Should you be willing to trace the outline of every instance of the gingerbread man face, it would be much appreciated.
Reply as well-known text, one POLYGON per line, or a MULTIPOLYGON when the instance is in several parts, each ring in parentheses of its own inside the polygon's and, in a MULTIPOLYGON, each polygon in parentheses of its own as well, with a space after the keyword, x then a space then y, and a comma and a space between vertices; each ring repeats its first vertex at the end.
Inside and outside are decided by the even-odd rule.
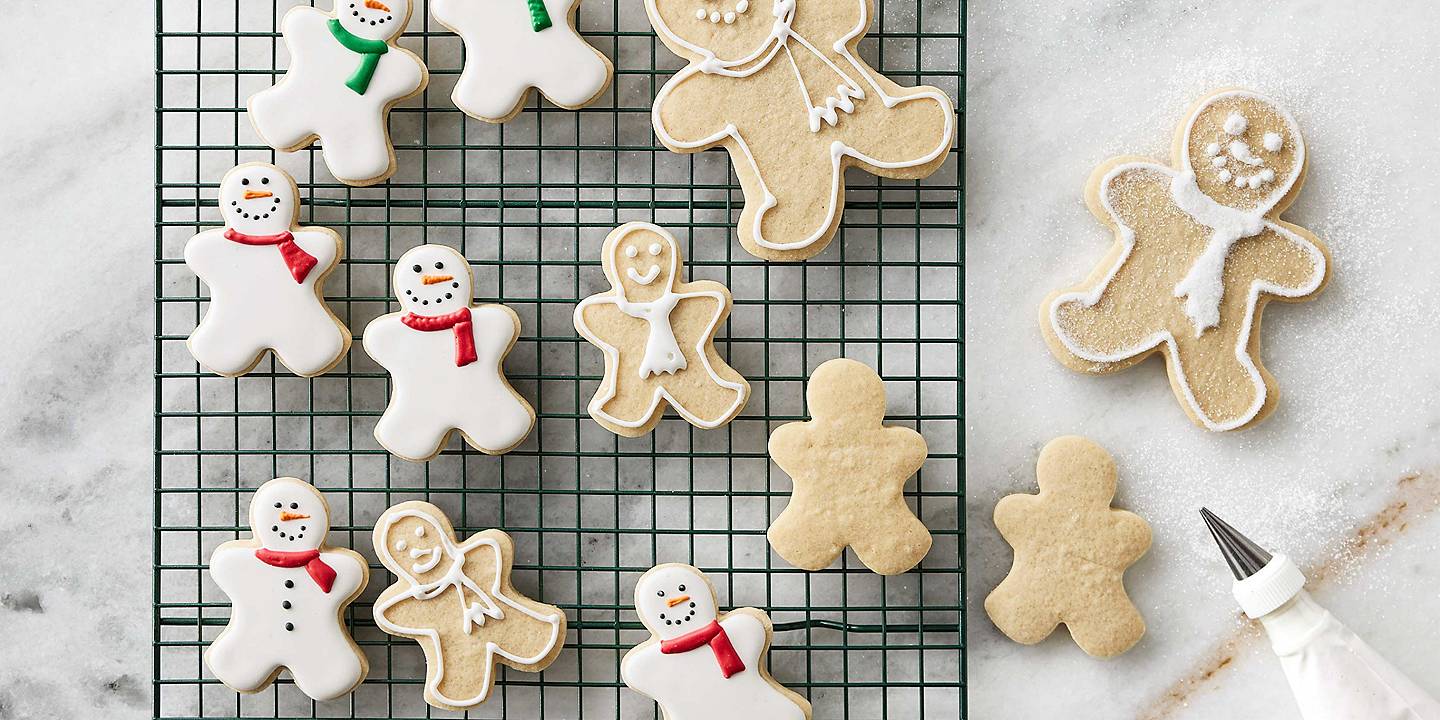
POLYGON ((451 569, 456 559, 455 545, 450 539, 451 529, 439 527, 438 520, 421 512, 397 512, 389 515, 387 523, 382 526, 384 552, 392 559, 394 570, 402 577, 418 585, 440 582, 451 569))
POLYGON ((1222 205, 1249 212, 1263 214, 1271 210, 1296 186, 1305 165, 1305 147, 1299 128, 1288 113, 1265 98, 1241 91, 1231 91, 1211 96, 1194 110, 1182 138, 1185 150, 1182 170, 1192 173, 1201 192, 1222 205))
POLYGON ((796 0, 647 0, 647 8, 659 27, 671 34, 695 53, 726 63, 731 63, 758 56, 778 32, 783 32, 794 15, 796 0))
POLYGON ((337 0, 335 13, 343 28, 352 34, 368 40, 386 41, 398 35, 403 31, 411 12, 410 0, 337 0))
POLYGON ((673 237, 663 233, 615 233, 608 237, 602 249, 603 266, 607 277, 615 287, 621 288, 625 298, 631 302, 651 302, 672 291, 678 277, 679 249, 673 237))

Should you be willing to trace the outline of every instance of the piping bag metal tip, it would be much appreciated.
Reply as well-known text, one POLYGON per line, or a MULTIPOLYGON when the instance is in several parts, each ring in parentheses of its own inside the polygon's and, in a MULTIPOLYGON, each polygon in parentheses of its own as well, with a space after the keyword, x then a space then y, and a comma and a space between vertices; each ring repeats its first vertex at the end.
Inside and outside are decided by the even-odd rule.
POLYGON ((1243 580, 1252 576, 1271 561, 1273 555, 1232 527, 1206 508, 1202 507, 1200 513, 1236 579, 1243 580))

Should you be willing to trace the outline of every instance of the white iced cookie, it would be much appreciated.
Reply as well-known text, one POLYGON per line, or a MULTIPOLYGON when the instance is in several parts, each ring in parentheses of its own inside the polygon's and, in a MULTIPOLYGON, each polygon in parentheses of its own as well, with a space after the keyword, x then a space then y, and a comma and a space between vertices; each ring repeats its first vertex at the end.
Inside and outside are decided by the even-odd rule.
POLYGON ((577 109, 593 102, 609 87, 613 69, 608 58, 586 42, 573 27, 579 0, 430 0, 430 12, 437 21, 462 37, 465 47, 465 66, 451 96, 456 106, 469 115, 486 122, 499 123, 512 119, 523 107, 530 88, 537 88, 551 103, 566 109, 577 109))
POLYGON ((220 183, 218 204, 226 227, 202 231, 187 242, 184 252, 186 264, 209 287, 210 306, 186 342, 194 358, 208 370, 229 377, 244 375, 256 366, 267 350, 273 350, 280 363, 304 378, 319 375, 334 367, 348 352, 352 335, 323 301, 323 280, 340 262, 341 238, 327 227, 298 227, 299 192, 291 176, 272 165, 251 162, 230 170, 220 183))
POLYGON ((366 352, 392 375, 392 397, 374 432, 379 443, 396 456, 423 463, 438 454, 453 430, 458 430, 472 447, 489 454, 503 454, 523 442, 535 422, 532 407, 511 387, 503 372, 503 361, 520 333, 519 317, 509 308, 498 304, 471 306, 473 283, 469 263, 459 252, 447 246, 431 244, 410 249, 397 261, 393 278, 394 291, 404 310, 376 318, 364 329, 362 342, 366 352))
POLYGON ((281 30, 292 59, 290 68, 278 84, 251 97, 247 107, 256 132, 270 147, 287 152, 298 151, 319 139, 327 166, 335 177, 348 185, 363 186, 382 182, 395 172, 395 157, 388 130, 388 114, 396 103, 420 93, 428 82, 428 71, 419 57, 395 44, 411 14, 411 0, 335 0, 335 9, 328 13, 309 6, 294 7, 284 17, 281 30))
POLYGON ((719 614, 714 588, 703 574, 692 566, 672 563, 655 566, 638 580, 635 591, 635 610, 653 638, 627 652, 621 663, 621 676, 627 686, 659 703, 667 720, 808 720, 812 708, 807 700, 777 682, 766 670, 766 656, 772 637, 771 621, 763 611, 746 607, 719 614))
POLYGON ((318 702, 339 697, 358 687, 368 671, 367 659, 351 638, 342 618, 345 608, 358 597, 368 581, 368 567, 361 555, 349 550, 324 545, 329 526, 328 506, 320 492, 304 481, 287 477, 271 480, 257 489, 249 507, 249 520, 254 539, 229 541, 218 547, 210 558, 210 576, 232 602, 230 622, 203 655, 206 665, 223 684, 241 693, 257 693, 270 685, 284 668, 289 670, 298 689, 318 702))

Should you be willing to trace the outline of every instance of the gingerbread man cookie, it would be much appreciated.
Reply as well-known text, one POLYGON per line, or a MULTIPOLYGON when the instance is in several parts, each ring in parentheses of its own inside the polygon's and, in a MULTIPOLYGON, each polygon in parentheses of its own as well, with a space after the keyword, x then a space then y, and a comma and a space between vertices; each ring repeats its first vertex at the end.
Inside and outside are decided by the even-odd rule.
POLYGON ((281 31, 292 59, 290 67, 279 83, 250 97, 247 108, 256 132, 270 148, 294 153, 319 139, 325 163, 337 180, 350 185, 365 186, 382 182, 395 172, 395 156, 388 129, 388 114, 396 104, 425 90, 429 74, 419 56, 395 44, 411 15, 411 0, 334 0, 334 9, 329 13, 310 6, 294 7, 283 17, 281 31))
POLYGON ((812 714, 809 701, 776 681, 767 671, 766 658, 773 634, 771 621, 763 611, 747 607, 719 613, 715 590, 706 576, 693 566, 671 563, 656 566, 640 577, 635 589, 635 609, 643 625, 652 633, 652 638, 628 651, 621 662, 621 676, 628 687, 652 699, 662 708, 665 720, 808 720, 812 714))
POLYGON ((369 569, 363 557, 352 550, 324 545, 329 527, 329 507, 320 492, 304 481, 287 477, 270 480, 256 490, 248 512, 253 539, 229 541, 218 547, 210 558, 210 576, 233 603, 230 621, 204 654, 205 663, 221 682, 240 693, 254 693, 266 689, 285 668, 289 670, 299 690, 319 702, 340 697, 360 685, 368 670, 367 660, 346 629, 342 615, 368 583, 369 569))
POLYGON ((504 123, 520 113, 532 86, 558 107, 575 110, 596 100, 608 87, 614 70, 608 58, 587 43, 573 27, 580 0, 430 0, 430 11, 436 20, 462 37, 465 47, 465 65, 451 96, 456 105, 468 115, 487 122, 504 123))
POLYGON ((770 455, 795 485, 789 504, 767 531, 772 548, 794 566, 813 571, 825 568, 849 545, 868 568, 883 575, 901 574, 918 564, 932 546, 931 534, 905 503, 902 486, 924 463, 928 450, 924 437, 910 428, 882 425, 886 404, 884 382, 871 368, 855 360, 835 359, 822 364, 814 373, 807 388, 807 400, 813 420, 782 425, 770 436, 770 455))
POLYGON ((1121 371, 1157 352, 1163 353, 1175 395, 1193 422, 1214 432, 1242 428, 1263 420, 1276 406, 1279 388, 1259 359, 1261 314, 1268 301, 1300 302, 1315 297, 1327 283, 1331 265, 1327 247, 1308 230, 1278 219, 1302 187, 1307 161, 1304 142, 1293 118, 1272 101, 1247 90, 1224 90, 1201 99, 1175 137, 1174 162, 1179 170, 1138 157, 1118 157, 1099 166, 1088 181, 1087 202, 1093 214, 1116 231, 1116 243, 1082 285, 1050 295, 1041 306, 1041 326, 1052 352, 1069 368, 1094 375, 1121 371))
POLYGON ((380 516, 374 531, 374 546, 380 562, 400 579, 377 598, 374 607, 375 622, 384 632, 416 640, 423 648, 428 666, 424 697, 431 706, 461 711, 483 703, 493 690, 496 663, 527 672, 540 672, 550 665, 562 650, 567 618, 559 608, 524 597, 510 583, 514 544, 506 533, 492 529, 478 533, 460 543, 447 516, 437 507, 424 501, 410 501, 393 506, 380 516))
POLYGON ((954 140, 955 116, 950 97, 933 86, 902 87, 877 73, 859 58, 856 48, 869 24, 871 0, 646 0, 648 16, 662 42, 690 63, 664 85, 653 102, 652 120, 659 140, 673 152, 691 153, 722 146, 729 151, 746 200, 737 231, 745 250, 768 260, 799 261, 821 252, 836 232, 844 206, 844 169, 855 166, 885 178, 922 179, 939 168, 954 140))
POLYGON ((1083 437, 1067 436, 1054 439, 1043 448, 1037 465, 1038 495, 1020 494, 1007 496, 997 504, 993 519, 1006 542, 1014 548, 1014 560, 1008 576, 985 600, 986 613, 1003 633, 1020 644, 1036 644, 1050 635, 1058 623, 1064 623, 1078 646, 1093 657, 1112 657, 1132 648, 1145 632, 1145 622, 1129 598, 1123 584, 1123 572, 1147 552, 1152 538, 1148 524, 1135 514, 1109 507, 1116 489, 1117 472, 1114 460, 1104 448, 1083 437))
POLYGON ((680 246, 668 232, 650 223, 631 222, 610 232, 601 249, 602 266, 612 290, 585 298, 576 307, 573 321, 579 334, 605 352, 605 375, 588 409, 597 423, 617 434, 634 437, 647 433, 659 423, 667 403, 690 424, 707 429, 719 428, 737 416, 748 399, 750 388, 744 378, 721 358, 712 343, 719 326, 730 315, 731 295, 725 287, 713 281, 683 282, 680 246))
POLYGON ((280 363, 301 377, 314 377, 330 370, 345 357, 351 344, 351 333, 323 301, 323 283, 338 264, 343 251, 340 236, 328 228, 298 226, 300 198, 293 178, 278 167, 262 163, 247 163, 231 169, 220 182, 218 202, 226 227, 203 231, 188 240, 184 251, 185 263, 210 288, 209 308, 187 340, 187 347, 200 365, 227 378, 243 375, 260 363, 266 351, 271 349, 280 363))
POLYGON ((391 400, 373 432, 378 442, 396 456, 416 462, 428 461, 440 452, 454 430, 459 430, 467 443, 486 454, 502 454, 522 443, 535 423, 534 410, 510 385, 503 371, 503 361, 519 336, 520 320, 513 310, 501 304, 472 306, 473 280, 467 258, 448 246, 429 244, 410 249, 397 262, 393 277, 394 290, 404 310, 376 318, 365 327, 361 341, 367 353, 392 375, 393 389, 391 400))

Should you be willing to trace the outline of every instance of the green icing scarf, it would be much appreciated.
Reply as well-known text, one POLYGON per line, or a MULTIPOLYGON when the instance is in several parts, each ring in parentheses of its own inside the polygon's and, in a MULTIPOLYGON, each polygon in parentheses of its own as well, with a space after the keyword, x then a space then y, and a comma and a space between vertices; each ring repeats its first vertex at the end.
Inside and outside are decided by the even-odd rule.
POLYGON ((538 32, 551 27, 552 21, 544 4, 544 0, 527 0, 527 4, 530 12, 533 31, 538 32))
POLYGON ((381 56, 390 50, 388 44, 382 41, 365 39, 355 35, 343 28, 339 18, 329 20, 329 28, 331 33, 340 44, 349 50, 362 55, 361 63, 345 84, 358 94, 364 95, 372 79, 381 56))

